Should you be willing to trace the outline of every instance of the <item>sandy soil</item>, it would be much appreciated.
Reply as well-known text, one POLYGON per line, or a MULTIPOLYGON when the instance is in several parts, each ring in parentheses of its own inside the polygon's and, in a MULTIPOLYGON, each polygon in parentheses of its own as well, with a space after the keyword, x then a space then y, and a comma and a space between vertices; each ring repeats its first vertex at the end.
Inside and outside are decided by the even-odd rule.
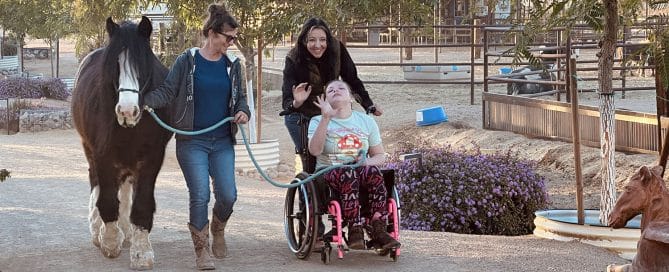
MULTIPOLYGON (((12 170, 12 178, 0 185, 0 230, 0 248, 11 249, 0 255, 0 271, 51 270, 55 271, 124 270, 128 268, 127 250, 119 259, 104 259, 89 241, 86 218, 88 188, 86 174, 87 167, 75 132, 71 130, 0 136, 1 167, 12 170)), ((497 150, 510 150, 520 156, 538 162, 540 174, 547 176, 550 208, 575 208, 575 189, 572 145, 565 142, 530 139, 513 133, 481 130, 480 94, 476 96, 474 105, 470 105, 469 87, 456 85, 368 85, 368 89, 375 102, 383 107, 385 115, 376 118, 383 132, 383 139, 387 151, 392 152, 397 143, 419 139, 466 148, 497 150), (415 125, 415 110, 422 108, 441 104, 445 109, 450 121, 438 125, 421 127, 415 125)), ((388 259, 361 252, 351 252, 340 262, 335 261, 330 269, 357 271, 369 268, 376 271, 398 270, 403 271, 603 271, 607 264, 626 262, 609 252, 589 245, 544 240, 531 235, 516 237, 478 236, 441 233, 404 231, 402 239, 404 251, 399 263, 389 263, 388 259)), ((248 271, 311 271, 322 267, 316 257, 306 262, 296 260, 284 244, 281 209, 284 191, 248 177, 238 177, 240 196, 230 229, 231 257, 217 263, 218 268, 248 271)), ((156 270, 176 271, 193 269, 192 247, 185 225, 187 218, 187 196, 174 155, 174 143, 171 142, 156 191, 158 207, 152 238, 157 257, 156 270)), ((278 114, 280 106, 280 90, 263 92, 263 138, 277 138, 281 143, 281 164, 292 168, 294 163, 293 146, 278 114)), ((586 208, 599 208, 599 149, 582 147, 586 208)), ((616 153, 618 185, 640 165, 652 163, 658 156, 616 153)), ((654 104, 653 92, 628 92, 625 100, 616 95, 617 107, 640 110, 654 104)), ((402 74, 397 67, 378 69, 359 68, 362 79, 397 79, 402 74)), ((364 53, 352 49, 354 61, 368 61, 377 57, 377 53, 364 53)), ((268 59, 267 67, 282 68, 282 49, 277 47, 275 60, 268 59)), ((43 72, 48 62, 36 60, 25 67, 37 73, 43 72)), ((584 93, 579 98, 583 104, 596 105, 597 99, 593 93, 584 93)), ((651 79, 637 78, 635 84, 650 84, 651 79)), ((392 60, 392 52, 378 55, 392 60)), ((429 58, 429 51, 415 56, 429 58)), ((476 86, 477 94, 483 89, 476 86)), ((492 90, 502 92, 502 87, 492 90)))
MULTIPOLYGON (((334 259, 328 267, 322 265, 317 255, 305 261, 297 259, 288 249, 283 231, 283 217, 282 208, 285 191, 254 179, 237 177, 238 201, 226 232, 230 257, 215 262, 219 271, 314 271, 321 270, 354 271, 589 271, 603 271, 608 263, 625 263, 626 261, 603 249, 576 242, 562 242, 544 239, 528 235, 515 237, 464 235, 451 233, 402 231, 402 255, 397 263, 390 262, 390 258, 377 256, 371 252, 349 251, 341 261, 334 259)), ((59 130, 32 134, 0 135, 0 165, 12 170, 12 177, 0 185, 0 271, 129 271, 129 258, 127 249, 116 259, 106 259, 90 241, 87 219, 89 188, 87 178, 87 165, 76 132, 72 130, 59 130)), ((187 191, 175 157, 175 148, 173 140, 168 146, 165 164, 159 176, 155 192, 157 207, 151 239, 156 256, 155 271, 182 271, 195 270, 193 250, 186 224, 188 217, 188 202, 187 191)))

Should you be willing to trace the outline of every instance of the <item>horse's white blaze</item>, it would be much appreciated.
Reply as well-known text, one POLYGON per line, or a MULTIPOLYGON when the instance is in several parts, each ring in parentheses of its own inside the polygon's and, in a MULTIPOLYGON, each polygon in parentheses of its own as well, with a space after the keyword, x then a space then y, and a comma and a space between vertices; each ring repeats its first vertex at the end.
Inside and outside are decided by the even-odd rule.
POLYGON ((89 230, 91 234, 93 244, 98 247, 100 247, 100 241, 99 239, 100 229, 103 223, 98 210, 96 206, 97 200, 99 196, 99 186, 95 186, 91 191, 90 195, 89 204, 89 213, 88 217, 89 223, 89 230))
POLYGON ((140 115, 139 104, 139 83, 137 77, 137 73, 131 65, 128 56, 127 50, 121 53, 118 58, 119 66, 119 99, 115 108, 117 116, 117 120, 120 125, 133 127, 138 121, 140 115), (122 91, 124 90, 130 90, 128 91, 122 91))
POLYGON ((124 243, 129 242, 131 230, 130 221, 130 216, 132 204, 133 186, 131 182, 130 183, 131 178, 127 178, 129 179, 122 183, 118 191, 119 209, 119 226, 125 235, 124 243))
POLYGON ((130 250, 131 264, 131 268, 137 270, 143 270, 152 269, 154 261, 154 254, 149 238, 149 231, 142 228, 133 224, 131 226, 131 243, 130 250))

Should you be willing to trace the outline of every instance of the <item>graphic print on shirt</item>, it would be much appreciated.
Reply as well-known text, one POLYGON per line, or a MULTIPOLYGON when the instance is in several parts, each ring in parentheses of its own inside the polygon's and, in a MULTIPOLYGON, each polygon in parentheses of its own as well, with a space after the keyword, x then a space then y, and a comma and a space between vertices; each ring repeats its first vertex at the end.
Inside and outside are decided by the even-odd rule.
POLYGON ((342 128, 338 128, 327 132, 333 137, 333 141, 335 144, 333 153, 329 156, 332 163, 335 164, 340 164, 353 161, 357 158, 360 151, 366 148, 368 137, 363 132, 356 129, 342 128))

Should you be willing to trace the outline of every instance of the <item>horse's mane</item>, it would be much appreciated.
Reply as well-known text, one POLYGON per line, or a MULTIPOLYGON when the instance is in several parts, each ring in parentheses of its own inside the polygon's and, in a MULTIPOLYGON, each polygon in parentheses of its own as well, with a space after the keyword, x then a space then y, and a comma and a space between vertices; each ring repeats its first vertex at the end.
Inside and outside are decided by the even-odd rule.
MULTIPOLYGON (((138 25, 127 20, 119 24, 119 28, 110 35, 108 45, 99 50, 101 55, 97 58, 89 69, 94 69, 95 78, 98 82, 93 86, 98 86, 98 90, 88 90, 97 94, 88 97, 89 107, 103 112, 103 120, 87 120, 87 122, 93 122, 97 124, 87 127, 97 127, 101 132, 95 133, 96 149, 102 151, 109 147, 114 129, 119 129, 114 112, 114 106, 118 98, 118 85, 119 68, 118 57, 127 48, 127 59, 138 75, 136 75, 139 80, 140 96, 156 88, 161 79, 154 78, 154 71, 159 67, 164 69, 152 51, 149 40, 138 33, 138 25)), ((157 77, 161 76, 159 71, 157 77)))
POLYGON ((140 94, 148 91, 147 79, 152 79, 154 61, 156 58, 152 50, 148 39, 139 35, 137 29, 137 24, 127 21, 123 21, 120 26, 110 38, 109 43, 105 49, 103 59, 103 65, 105 72, 103 73, 102 82, 105 86, 110 85, 117 89, 118 85, 118 75, 119 71, 118 62, 118 57, 124 49, 129 51, 128 60, 136 71, 139 73, 138 77, 140 81, 140 94))

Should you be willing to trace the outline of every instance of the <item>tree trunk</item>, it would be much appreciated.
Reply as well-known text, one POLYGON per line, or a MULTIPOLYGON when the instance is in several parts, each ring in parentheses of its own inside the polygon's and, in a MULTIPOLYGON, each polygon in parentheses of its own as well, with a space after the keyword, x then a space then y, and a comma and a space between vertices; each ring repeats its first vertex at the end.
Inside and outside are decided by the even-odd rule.
POLYGON ((599 68, 598 72, 599 80, 600 102, 599 106, 600 114, 600 139, 602 160, 600 173, 602 178, 600 209, 600 222, 605 225, 608 225, 609 215, 613 209, 616 200, 615 177, 615 110, 614 95, 612 87, 612 77, 614 52, 616 47, 618 28, 618 23, 617 0, 604 0, 605 14, 604 31, 601 43, 601 50, 599 54, 599 68))
POLYGON ((19 75, 22 75, 24 70, 24 62, 23 51, 24 43, 22 39, 19 39, 19 45, 17 49, 18 67, 18 71, 19 75))
POLYGON ((616 198, 616 194, 615 179, 616 175, 615 162, 615 106, 613 93, 601 93, 599 106, 600 114, 600 122, 601 132, 600 136, 601 150, 601 166, 600 175, 602 179, 600 207, 600 222, 606 226, 608 223, 608 217, 615 204, 616 198))
POLYGON ((59 55, 60 49, 60 38, 57 38, 55 42, 55 50, 54 54, 56 58, 55 63, 55 77, 59 77, 60 73, 59 69, 60 61, 60 53, 59 55))
POLYGON ((2 59, 4 55, 3 54, 3 45, 5 41, 5 33, 4 28, 0 27, 1 34, 0 35, 0 59, 2 59))
POLYGON ((245 60, 245 70, 247 78, 247 80, 251 79, 255 81, 256 77, 255 74, 255 61, 254 57, 257 55, 256 50, 252 47, 251 46, 247 47, 241 47, 238 43, 238 47, 240 51, 243 55, 245 60))
POLYGON ((51 72, 51 77, 56 77, 55 74, 55 57, 53 53, 54 51, 55 43, 55 39, 50 39, 48 40, 49 48, 49 56, 51 72))
MULTIPOLYGON (((411 37, 413 32, 413 28, 406 28, 404 33, 401 35, 402 39, 402 44, 405 45, 411 45, 412 41, 411 37)), ((405 53, 405 60, 412 60, 413 58, 413 48, 411 47, 407 47, 404 49, 405 53)))
POLYGON ((339 40, 345 45, 347 45, 348 38, 347 33, 347 31, 343 28, 337 31, 338 32, 339 40))

